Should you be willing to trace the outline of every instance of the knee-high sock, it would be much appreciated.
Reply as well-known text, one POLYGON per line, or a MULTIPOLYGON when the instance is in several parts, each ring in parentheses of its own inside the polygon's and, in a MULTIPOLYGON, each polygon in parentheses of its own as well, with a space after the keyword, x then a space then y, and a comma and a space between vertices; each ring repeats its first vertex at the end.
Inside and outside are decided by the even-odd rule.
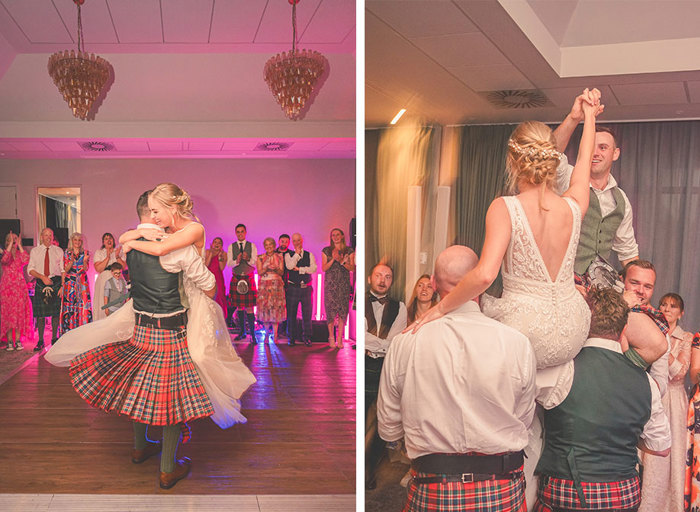
POLYGON ((244 309, 238 309, 237 314, 239 322, 240 331, 240 335, 246 335, 245 320, 246 313, 244 309))
POLYGON ((148 442, 147 433, 148 426, 149 425, 137 422, 133 422, 134 440, 134 449, 138 450, 142 450, 146 448, 148 442))
POLYGON ((181 428, 179 424, 177 425, 168 425, 163 427, 163 438, 160 469, 161 471, 167 473, 174 471, 175 467, 175 459, 181 432, 181 428))
POLYGON ((59 316, 52 316, 52 342, 57 339, 58 330, 59 324, 59 316))
POLYGON ((37 327, 39 339, 39 343, 43 343, 45 326, 45 318, 43 317, 39 317, 41 318, 37 318, 37 327))
POLYGON ((254 313, 248 313, 247 316, 248 323, 249 333, 251 336, 255 337, 255 317, 254 313))

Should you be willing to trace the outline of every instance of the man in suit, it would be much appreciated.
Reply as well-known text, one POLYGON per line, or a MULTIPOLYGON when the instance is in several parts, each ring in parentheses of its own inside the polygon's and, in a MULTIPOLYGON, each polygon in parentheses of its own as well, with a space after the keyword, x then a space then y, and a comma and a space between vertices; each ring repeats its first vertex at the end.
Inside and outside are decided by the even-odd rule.
POLYGON ((302 328, 301 340, 307 346, 311 346, 312 330, 312 297, 313 291, 312 278, 317 269, 315 259, 313 254, 303 249, 303 238, 301 234, 295 232, 292 236, 292 243, 295 249, 285 254, 285 266, 289 275, 287 285, 289 296, 287 315, 289 338, 288 345, 292 346, 296 344, 294 337, 300 331, 297 327, 297 313, 300 303, 302 311, 302 328))

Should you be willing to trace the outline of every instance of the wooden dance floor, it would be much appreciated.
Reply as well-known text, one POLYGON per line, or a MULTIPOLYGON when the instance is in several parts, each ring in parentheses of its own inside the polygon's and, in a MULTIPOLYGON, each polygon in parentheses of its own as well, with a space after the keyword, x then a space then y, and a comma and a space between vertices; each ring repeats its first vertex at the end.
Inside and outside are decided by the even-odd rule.
MULTIPOLYGON (((27 494, 127 494, 268 495, 355 494, 355 369, 356 351, 347 347, 338 351, 316 343, 313 347, 236 343, 237 351, 258 379, 242 399, 242 412, 248 417, 248 423, 223 430, 208 419, 192 421, 193 439, 189 444, 179 446, 178 455, 190 457, 193 462, 191 475, 166 492, 158 487, 159 457, 154 457, 139 465, 131 464, 132 434, 131 423, 127 418, 101 412, 90 407, 74 392, 69 381, 67 368, 55 368, 42 358, 35 358, 22 370, 0 386, 0 493, 27 494)), ((160 429, 154 428, 149 437, 160 438, 160 429)))

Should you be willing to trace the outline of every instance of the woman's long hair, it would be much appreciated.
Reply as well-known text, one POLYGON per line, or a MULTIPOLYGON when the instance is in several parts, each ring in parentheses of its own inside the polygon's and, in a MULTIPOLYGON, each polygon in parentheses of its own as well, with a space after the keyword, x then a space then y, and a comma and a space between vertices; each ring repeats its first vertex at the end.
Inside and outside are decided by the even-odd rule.
MULTIPOLYGON (((422 274, 417 280, 414 286, 412 294, 407 308, 408 320, 409 325, 413 323, 416 319, 415 317, 417 312, 418 304, 417 296, 418 290, 418 284, 420 280, 425 278, 429 279, 432 277, 428 274, 422 274)), ((430 302, 431 307, 438 303, 438 296, 437 292, 433 289, 433 295, 430 302)))

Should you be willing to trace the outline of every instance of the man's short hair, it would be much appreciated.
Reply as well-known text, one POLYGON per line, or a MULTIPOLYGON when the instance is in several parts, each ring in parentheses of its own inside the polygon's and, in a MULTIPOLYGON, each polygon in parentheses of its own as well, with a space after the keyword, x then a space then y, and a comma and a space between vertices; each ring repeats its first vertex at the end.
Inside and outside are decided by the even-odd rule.
POLYGON ((123 268, 123 266, 118 262, 114 262, 109 266, 109 270, 111 271, 116 270, 122 270, 123 268))
POLYGON ((290 236, 288 234, 284 233, 282 234, 278 237, 278 240, 284 238, 290 239, 290 236))
POLYGON ((596 133, 603 132, 601 133, 606 133, 610 134, 613 139, 614 144, 615 148, 619 148, 617 137, 614 130, 611 128, 606 126, 596 125, 595 130, 596 133))
POLYGON ((622 280, 625 281, 627 273, 629 268, 635 266, 639 267, 643 269, 648 269, 653 271, 656 276, 655 266, 648 260, 636 259, 626 264, 621 273, 622 280))
POLYGON ((245 225, 241 223, 240 223, 236 225, 235 230, 236 230, 241 227, 247 231, 247 229, 245 225))
POLYGON ((591 310, 591 320, 590 324, 589 337, 597 337, 618 340, 622 333, 628 320, 629 308, 628 304, 620 293, 611 288, 592 287, 588 292, 586 299, 591 310))
POLYGON ((140 219, 145 217, 150 216, 150 209, 148 206, 148 198, 151 190, 147 190, 139 197, 136 206, 137 210, 137 214, 140 219))
POLYGON ((393 267, 388 263, 384 261, 381 261, 377 263, 370 269, 369 275, 371 276, 376 268, 379 266, 384 266, 388 267, 391 271, 393 277, 394 272, 393 267))

